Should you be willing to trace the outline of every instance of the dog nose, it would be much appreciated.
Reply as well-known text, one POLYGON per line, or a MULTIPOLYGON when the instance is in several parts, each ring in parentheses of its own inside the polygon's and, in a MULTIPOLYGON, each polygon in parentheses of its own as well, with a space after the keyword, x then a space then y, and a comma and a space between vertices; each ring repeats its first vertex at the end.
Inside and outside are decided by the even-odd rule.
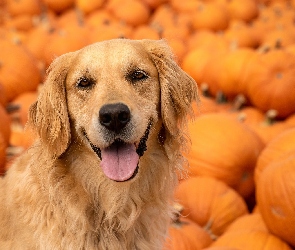
POLYGON ((107 104, 101 107, 100 111, 99 112, 99 118, 100 124, 112 131, 117 132, 124 128, 130 120, 130 110, 127 105, 126 105, 122 103, 116 103, 114 104, 107 104))

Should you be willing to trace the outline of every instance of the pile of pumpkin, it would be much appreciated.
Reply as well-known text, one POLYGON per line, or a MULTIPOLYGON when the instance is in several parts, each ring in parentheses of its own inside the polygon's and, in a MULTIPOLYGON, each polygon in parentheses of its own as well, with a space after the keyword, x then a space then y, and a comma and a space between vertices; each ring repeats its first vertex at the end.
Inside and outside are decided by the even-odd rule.
POLYGON ((43 82, 46 69, 55 56, 79 49, 91 43, 113 38, 152 39, 166 38, 172 48, 181 67, 197 81, 200 91, 200 103, 195 106, 196 118, 188 127, 192 142, 191 151, 185 152, 189 166, 179 177, 180 181, 175 193, 176 207, 175 219, 170 226, 170 235, 167 239, 165 249, 208 249, 216 250, 253 249, 262 250, 295 249, 295 204, 292 196, 295 192, 295 141, 295 0, 80 0, 0 0, 0 173, 4 174, 15 158, 33 143, 34 137, 25 127, 29 107, 36 99, 43 82))

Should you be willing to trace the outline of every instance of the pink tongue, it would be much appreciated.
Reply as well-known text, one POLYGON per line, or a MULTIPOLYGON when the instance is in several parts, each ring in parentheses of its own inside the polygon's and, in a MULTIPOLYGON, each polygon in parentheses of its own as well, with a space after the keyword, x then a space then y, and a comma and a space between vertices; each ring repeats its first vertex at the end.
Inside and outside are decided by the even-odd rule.
POLYGON ((131 144, 120 144, 118 145, 114 144, 107 148, 101 150, 101 155, 102 159, 101 164, 102 169, 105 175, 109 178, 116 181, 124 181, 130 178, 136 170, 139 159, 138 153, 137 155, 135 145, 131 144))

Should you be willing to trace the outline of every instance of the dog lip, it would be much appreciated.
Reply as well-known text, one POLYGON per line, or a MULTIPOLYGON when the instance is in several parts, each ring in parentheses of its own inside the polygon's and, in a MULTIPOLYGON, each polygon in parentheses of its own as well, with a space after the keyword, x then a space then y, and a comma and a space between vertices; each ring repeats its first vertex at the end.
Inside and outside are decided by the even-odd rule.
MULTIPOLYGON (((149 123, 146 129, 144 134, 141 138, 139 142, 140 143, 134 143, 136 150, 137 155, 138 153, 139 158, 145 154, 143 153, 147 150, 147 146, 146 144, 152 125, 152 120, 150 119, 149 123)), ((82 132, 85 137, 89 143, 93 151, 94 151, 101 161, 102 161, 102 159, 101 148, 92 143, 87 134, 85 130, 86 129, 82 129, 82 132)), ((118 138, 117 137, 107 148, 115 145, 120 147, 120 145, 126 144, 130 143, 118 138)), ((116 180, 113 181, 117 182, 124 182, 132 180, 138 173, 139 171, 139 166, 138 163, 133 173, 128 179, 120 181, 116 180)))
MULTIPOLYGON (((147 149, 147 145, 146 144, 149 134, 150 130, 152 126, 152 120, 150 119, 149 123, 146 130, 145 131, 144 135, 141 138, 139 142, 140 143, 134 143, 136 150, 137 153, 140 157, 144 155, 144 153, 147 149)), ((89 138, 84 128, 83 127, 82 132, 83 134, 89 143, 93 151, 97 154, 100 159, 101 160, 102 160, 101 155, 101 148, 100 148, 94 144, 92 142, 89 138)), ((130 143, 118 138, 117 138, 107 147, 109 147, 115 143, 117 144, 124 143, 130 143)))

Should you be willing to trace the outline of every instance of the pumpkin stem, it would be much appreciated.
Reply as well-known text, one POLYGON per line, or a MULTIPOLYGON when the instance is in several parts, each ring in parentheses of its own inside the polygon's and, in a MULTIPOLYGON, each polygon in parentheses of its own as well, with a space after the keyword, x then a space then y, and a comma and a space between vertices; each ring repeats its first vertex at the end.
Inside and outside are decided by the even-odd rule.
POLYGON ((282 47, 282 43, 281 39, 278 38, 275 43, 275 47, 273 48, 278 49, 282 49, 283 45, 282 47))
POLYGON ((209 85, 206 83, 204 82, 200 84, 200 89, 203 96, 208 97, 212 97, 209 90, 209 85))
POLYGON ((203 228, 210 236, 212 240, 216 240, 218 237, 211 231, 212 223, 213 225, 213 220, 211 220, 209 219, 205 226, 203 228))
POLYGON ((181 224, 180 217, 181 213, 183 210, 184 209, 182 205, 178 203, 175 202, 173 205, 174 210, 173 213, 172 223, 176 225, 180 225, 181 224))
POLYGON ((76 15, 77 17, 77 21, 79 26, 84 26, 84 22, 85 24, 84 19, 84 15, 82 11, 78 8, 75 8, 76 15))
POLYGON ((237 95, 233 101, 232 111, 233 109, 233 111, 237 111, 242 109, 246 103, 246 99, 245 95, 241 94, 237 95))
POLYGON ((278 114, 277 110, 271 109, 267 111, 265 115, 265 119, 263 123, 265 125, 270 126, 268 125, 272 125, 277 121, 276 119, 278 114))
POLYGON ((8 103, 10 104, 7 104, 5 108, 7 113, 9 114, 14 113, 14 112, 19 110, 20 109, 20 105, 18 104, 8 103))
POLYGON ((269 45, 265 45, 260 47, 257 49, 257 52, 262 54, 267 53, 271 50, 270 46, 269 45))
POLYGON ((218 91, 216 94, 216 101, 218 104, 227 103, 227 98, 222 91, 218 91))

